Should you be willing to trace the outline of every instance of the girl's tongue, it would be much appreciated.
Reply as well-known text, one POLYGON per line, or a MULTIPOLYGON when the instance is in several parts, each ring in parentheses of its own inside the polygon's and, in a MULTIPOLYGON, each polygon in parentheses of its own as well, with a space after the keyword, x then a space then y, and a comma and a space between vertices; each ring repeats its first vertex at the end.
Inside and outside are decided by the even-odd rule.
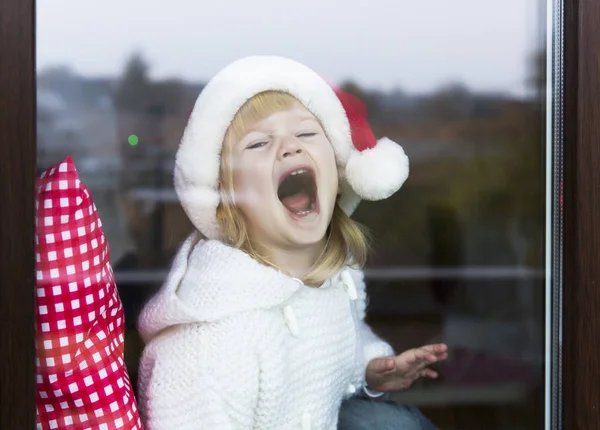
POLYGON ((297 213, 308 211, 310 210, 311 202, 311 198, 306 192, 302 191, 293 195, 283 198, 282 201, 283 204, 290 212, 297 213))

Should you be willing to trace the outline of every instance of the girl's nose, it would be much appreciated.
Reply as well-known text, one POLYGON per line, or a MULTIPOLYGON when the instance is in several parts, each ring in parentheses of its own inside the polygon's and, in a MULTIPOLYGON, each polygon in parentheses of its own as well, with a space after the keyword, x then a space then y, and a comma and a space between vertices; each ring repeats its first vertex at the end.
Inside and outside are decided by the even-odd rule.
POLYGON ((280 158, 287 158, 291 156, 300 155, 303 151, 300 142, 295 138, 284 138, 281 143, 279 154, 280 154, 280 158))

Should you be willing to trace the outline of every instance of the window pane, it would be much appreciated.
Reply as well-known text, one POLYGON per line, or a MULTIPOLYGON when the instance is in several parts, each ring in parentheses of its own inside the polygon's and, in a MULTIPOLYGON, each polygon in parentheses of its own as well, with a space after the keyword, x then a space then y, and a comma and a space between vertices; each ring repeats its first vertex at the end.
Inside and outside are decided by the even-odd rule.
POLYGON ((441 373, 438 380, 419 380, 410 389, 390 395, 397 404, 414 404, 441 429, 540 429, 544 424, 545 358, 545 130, 546 52, 545 5, 537 0, 506 0, 499 2, 430 0, 425 2, 376 0, 351 5, 331 0, 308 0, 293 4, 272 0, 215 2, 111 0, 96 3, 56 0, 37 4, 38 108, 38 173, 72 155, 81 179, 92 193, 110 249, 110 258, 125 313, 125 359, 133 385, 137 387, 138 364, 143 345, 135 325, 142 306, 162 286, 178 247, 194 228, 179 204, 172 182, 175 154, 194 102, 208 80, 229 62, 247 55, 266 53, 294 58, 365 102, 374 134, 401 143, 410 160, 410 177, 398 193, 385 201, 361 203, 352 218, 371 229, 374 245, 365 272, 370 303, 366 320, 397 352, 435 342, 446 342, 451 350, 448 360, 433 367, 441 373))

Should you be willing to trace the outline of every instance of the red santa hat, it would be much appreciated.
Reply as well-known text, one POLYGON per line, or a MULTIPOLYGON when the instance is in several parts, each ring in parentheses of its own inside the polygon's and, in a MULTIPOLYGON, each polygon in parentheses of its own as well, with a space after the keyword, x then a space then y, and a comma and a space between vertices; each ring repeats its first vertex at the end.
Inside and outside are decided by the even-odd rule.
POLYGON ((219 226, 216 219, 216 210, 220 200, 219 189, 220 155, 225 135, 232 120, 245 102, 257 94, 268 90, 287 92, 304 105, 321 123, 333 147, 340 176, 341 195, 340 206, 350 216, 361 200, 381 200, 389 197, 397 191, 408 177, 409 162, 401 146, 387 138, 376 139, 369 125, 365 106, 359 99, 330 85, 316 73, 304 65, 290 59, 274 56, 251 56, 236 61, 227 66, 211 79, 198 98, 192 111, 177 153, 174 174, 175 189, 186 213, 194 225, 202 234, 211 239, 221 239, 219 226))

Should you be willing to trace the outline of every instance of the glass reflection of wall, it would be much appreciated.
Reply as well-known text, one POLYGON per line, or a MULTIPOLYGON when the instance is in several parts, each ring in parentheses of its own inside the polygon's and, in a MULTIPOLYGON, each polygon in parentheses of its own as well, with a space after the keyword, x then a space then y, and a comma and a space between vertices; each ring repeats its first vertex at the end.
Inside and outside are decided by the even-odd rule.
POLYGON ((376 243, 367 273, 371 301, 369 317, 371 324, 399 350, 442 339, 453 349, 450 360, 441 369, 441 380, 418 385, 394 398, 417 404, 443 429, 539 429, 543 418, 544 314, 543 244, 544 224, 544 119, 545 65, 543 11, 538 0, 491 2, 472 0, 415 2, 374 0, 365 9, 330 0, 309 0, 295 6, 273 0, 260 0, 247 9, 238 2, 151 2, 110 0, 93 5, 64 0, 38 3, 38 166, 40 170, 71 154, 85 183, 90 187, 105 228, 129 328, 126 344, 126 359, 134 381, 141 344, 135 331, 135 318, 144 300, 161 284, 173 253, 192 227, 177 202, 171 179, 174 154, 193 103, 208 77, 234 58, 257 53, 274 53, 297 58, 367 103, 374 132, 402 143, 411 161, 411 176, 399 194, 381 203, 362 203, 354 217, 371 228, 376 243))

